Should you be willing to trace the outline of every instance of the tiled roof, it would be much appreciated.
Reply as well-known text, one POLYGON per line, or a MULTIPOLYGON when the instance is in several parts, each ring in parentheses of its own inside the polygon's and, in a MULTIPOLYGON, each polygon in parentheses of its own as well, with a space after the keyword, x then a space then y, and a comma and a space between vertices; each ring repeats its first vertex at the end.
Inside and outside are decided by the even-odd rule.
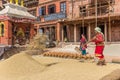
POLYGON ((36 17, 30 14, 27 10, 27 8, 23 7, 22 6, 10 3, 4 4, 5 8, 4 9, 0 11, 0 15, 5 15, 11 17, 23 18, 36 19, 36 17))

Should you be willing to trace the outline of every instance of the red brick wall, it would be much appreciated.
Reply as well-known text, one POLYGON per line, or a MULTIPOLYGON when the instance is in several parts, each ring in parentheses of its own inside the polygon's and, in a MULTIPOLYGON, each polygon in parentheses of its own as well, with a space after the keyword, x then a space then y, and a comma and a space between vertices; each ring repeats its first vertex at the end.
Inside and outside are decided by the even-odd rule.
POLYGON ((11 45, 12 43, 12 26, 11 22, 8 22, 8 35, 7 33, 8 37, 8 44, 11 45))
MULTIPOLYGON (((89 0, 84 0, 82 5, 82 1, 78 0, 75 0, 75 2, 73 2, 73 18, 79 18, 79 14, 80 14, 79 10, 79 6, 83 5, 87 5, 89 2, 89 0)), ((114 13, 120 14, 120 0, 115 0, 115 5, 114 3, 111 8, 111 5, 110 8, 111 10, 113 6, 114 10, 114 13)), ((68 13, 68 18, 70 18, 71 20, 72 16, 72 2, 69 2, 68 5, 68 11, 69 15, 68 13)))
MULTIPOLYGON (((11 45, 12 43, 12 26, 11 22, 7 21, 4 21, 5 26, 4 27, 4 32, 5 30, 4 35, 3 37, 0 37, 0 44, 2 44, 9 45, 7 44, 11 45)), ((34 25, 33 24, 25 23, 15 23, 15 27, 16 26, 19 28, 17 29, 22 28, 24 32, 26 29, 26 27, 30 26, 31 28, 31 33, 30 31, 31 39, 33 37, 35 32, 34 31, 34 25)))
POLYGON ((68 13, 68 18, 70 18, 71 19, 72 18, 72 13, 73 13, 73 18, 78 18, 80 13, 79 13, 79 7, 80 5, 85 5, 88 4, 89 0, 83 0, 83 4, 82 1, 79 0, 76 0, 72 3, 70 0, 67 4, 68 4, 68 9, 67 8, 68 12, 67 12, 68 13), (72 8, 72 4, 73 4, 73 8, 72 8), (73 9, 73 10, 72 9, 73 9))
POLYGON ((4 44, 8 45, 9 43, 10 38, 11 40, 11 35, 9 31, 7 31, 11 29, 8 27, 9 23, 9 21, 4 21, 4 36, 2 37, 0 37, 0 44, 4 44))
POLYGON ((113 41, 120 41, 120 24, 119 19, 117 22, 117 20, 111 23, 112 28, 111 26, 111 28, 112 40, 113 41))
MULTIPOLYGON (((46 15, 48 15, 48 6, 52 4, 55 4, 56 8, 56 13, 59 13, 60 11, 60 3, 62 2, 66 2, 66 13, 68 13, 68 1, 70 0, 50 0, 52 1, 48 0, 39 0, 39 5, 37 9, 38 11, 37 12, 37 16, 39 16, 39 8, 43 6, 46 6, 46 15)), ((60 29, 61 25, 55 21, 53 20, 54 21, 49 21, 45 22, 44 19, 44 17, 41 17, 41 22, 43 22, 38 25, 37 26, 36 24, 37 28, 42 27, 50 27, 50 25, 55 25, 55 37, 59 42, 60 40, 60 29), (42 25, 42 26, 41 27, 41 25, 42 25)))
MULTIPOLYGON (((66 11, 67 10, 66 12, 68 12, 68 8, 68 6, 67 8, 68 3, 67 0, 58 0, 54 1, 45 0, 39 0, 40 2, 39 1, 40 4, 37 9, 38 11, 37 12, 37 16, 39 16, 39 8, 43 6, 46 6, 46 15, 48 15, 48 6, 52 4, 55 4, 56 6, 56 13, 59 13, 60 11, 60 3, 66 1, 66 8, 67 6, 66 11), (49 2, 46 3, 46 1, 47 1, 49 2), (41 3, 43 3, 44 1, 44 4, 41 3)), ((41 21, 44 22, 44 18, 41 18, 41 21)))
POLYGON ((115 5, 113 5, 114 9, 114 13, 120 13, 120 0, 115 0, 115 5))

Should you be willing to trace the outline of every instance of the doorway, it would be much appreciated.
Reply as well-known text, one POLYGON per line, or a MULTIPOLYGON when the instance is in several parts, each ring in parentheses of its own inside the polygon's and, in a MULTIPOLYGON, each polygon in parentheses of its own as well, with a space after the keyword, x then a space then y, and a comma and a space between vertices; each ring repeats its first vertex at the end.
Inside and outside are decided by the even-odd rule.
POLYGON ((55 41, 56 40, 55 37, 55 26, 51 27, 50 28, 50 39, 51 41, 55 41))
POLYGON ((43 34, 44 32, 44 28, 40 28, 39 31, 40 34, 43 34))
POLYGON ((64 33, 63 38, 65 41, 68 40, 67 33, 67 27, 65 25, 63 28, 63 35, 64 33))
POLYGON ((102 33, 104 34, 105 33, 104 30, 104 25, 102 24, 98 26, 100 28, 102 33))
POLYGON ((87 40, 87 27, 80 27, 80 37, 81 39, 81 35, 84 34, 87 40))

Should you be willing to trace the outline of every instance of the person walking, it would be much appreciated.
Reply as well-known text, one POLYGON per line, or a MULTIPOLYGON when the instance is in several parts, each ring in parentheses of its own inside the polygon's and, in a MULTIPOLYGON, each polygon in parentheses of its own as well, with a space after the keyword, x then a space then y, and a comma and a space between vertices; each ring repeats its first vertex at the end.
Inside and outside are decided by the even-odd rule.
POLYGON ((86 49, 87 47, 86 43, 87 41, 84 35, 84 34, 81 35, 80 44, 80 49, 82 53, 82 55, 86 55, 86 49))
POLYGON ((95 48, 95 57, 97 60, 97 65, 106 65, 104 55, 103 53, 105 45, 104 42, 104 37, 103 33, 102 33, 100 28, 98 27, 96 27, 95 30, 95 36, 87 43, 91 42, 95 42, 96 47, 95 48))

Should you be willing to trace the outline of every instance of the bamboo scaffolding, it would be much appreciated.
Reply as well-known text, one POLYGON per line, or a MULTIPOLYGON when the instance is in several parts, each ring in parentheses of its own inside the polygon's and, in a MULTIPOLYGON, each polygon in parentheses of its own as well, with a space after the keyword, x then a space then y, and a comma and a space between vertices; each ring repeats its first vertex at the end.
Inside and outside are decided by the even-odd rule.
MULTIPOLYGON (((84 12, 83 14, 84 9, 82 9, 82 23, 83 33, 84 35, 84 12)), ((82 8, 83 6, 83 0, 82 1, 82 8)), ((86 8, 85 7, 85 9, 86 9, 86 8)))

